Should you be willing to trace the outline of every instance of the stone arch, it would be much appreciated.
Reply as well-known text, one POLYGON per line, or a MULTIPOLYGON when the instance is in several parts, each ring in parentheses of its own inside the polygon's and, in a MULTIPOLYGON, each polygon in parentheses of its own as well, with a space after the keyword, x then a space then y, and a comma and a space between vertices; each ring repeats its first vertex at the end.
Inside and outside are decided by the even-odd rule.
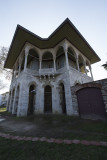
POLYGON ((53 64, 54 66, 53 61, 53 56, 52 52, 48 51, 47 51, 43 53, 42 58, 42 69, 45 68, 53 68, 53 64))
POLYGON ((83 84, 81 86, 81 84, 76 87, 75 88, 75 93, 77 93, 77 91, 81 90, 81 89, 93 87, 102 89, 100 88, 102 88, 101 84, 95 83, 87 83, 83 84))
POLYGON ((36 87, 37 85, 35 81, 31 81, 28 85, 29 88, 32 84, 33 85, 36 87))
POLYGON ((46 85, 44 88, 44 112, 47 113, 52 113, 52 87, 50 85, 46 85))
POLYGON ((68 47, 68 54, 69 66, 73 67, 73 68, 77 69, 76 58, 77 56, 73 48, 71 47, 72 46, 68 47))
POLYGON ((28 108, 27 115, 33 115, 34 113, 35 104, 36 100, 36 95, 35 97, 36 93, 36 89, 35 91, 36 87, 33 83, 30 85, 29 86, 29 97, 28 108))
POLYGON ((86 83, 88 84, 83 84, 76 87, 76 92, 78 103, 78 108, 80 116, 84 118, 95 119, 100 119, 104 118, 103 119, 107 116, 106 113, 104 102, 101 91, 101 84, 93 83, 86 83))
POLYGON ((56 53, 56 68, 57 70, 64 67, 65 65, 65 55, 63 46, 59 46, 56 53))

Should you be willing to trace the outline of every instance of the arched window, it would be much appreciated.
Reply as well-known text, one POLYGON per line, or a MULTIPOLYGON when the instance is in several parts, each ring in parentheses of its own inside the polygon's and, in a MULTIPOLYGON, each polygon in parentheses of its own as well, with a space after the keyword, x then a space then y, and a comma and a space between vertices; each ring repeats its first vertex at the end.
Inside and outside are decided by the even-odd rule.
POLYGON ((42 69, 45 68, 53 68, 53 56, 51 52, 46 52, 43 54, 42 61, 42 69))
POLYGON ((30 48, 29 53, 27 61, 27 68, 29 68, 33 70, 39 70, 39 58, 38 54, 34 49, 31 49, 30 48))
POLYGON ((63 47, 59 47, 59 48, 56 54, 56 68, 57 70, 64 67, 65 65, 65 55, 63 47))
POLYGON ((79 54, 78 60, 80 72, 85 73, 85 71, 84 61, 83 57, 80 55, 79 54))
POLYGON ((62 82, 59 86, 60 92, 59 90, 60 96, 60 104, 62 109, 62 113, 65 114, 66 114, 66 105, 65 92, 65 88, 62 82))
POLYGON ((52 90, 50 86, 48 84, 44 89, 44 112, 47 113, 51 113, 52 111, 52 90))
POLYGON ((69 66, 71 66, 73 68, 77 69, 76 58, 76 57, 75 53, 73 49, 69 47, 68 50, 68 54, 69 66))
POLYGON ((14 108, 15 106, 14 110, 14 114, 17 114, 18 107, 19 97, 19 93, 20 89, 19 91, 19 85, 18 85, 16 93, 15 101, 15 105, 14 108))
POLYGON ((29 99, 28 110, 27 114, 30 115, 32 115, 34 113, 35 99, 36 98, 35 93, 36 95, 35 89, 35 85, 31 85, 29 89, 29 99))

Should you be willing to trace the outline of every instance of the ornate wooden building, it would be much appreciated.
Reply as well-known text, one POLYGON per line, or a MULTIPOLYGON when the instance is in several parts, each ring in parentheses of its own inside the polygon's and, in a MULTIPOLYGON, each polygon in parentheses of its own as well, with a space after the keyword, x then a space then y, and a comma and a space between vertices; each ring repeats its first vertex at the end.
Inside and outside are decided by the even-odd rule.
POLYGON ((93 81, 93 77, 91 68, 91 64, 98 62, 100 59, 95 52, 84 38, 71 22, 68 18, 49 36, 49 37, 45 39, 38 36, 19 25, 17 27, 14 35, 4 67, 7 68, 13 69, 13 76, 10 88, 9 100, 7 110, 13 114, 17 114, 17 116, 25 116, 31 114, 38 114, 49 113, 60 114, 64 113, 68 115, 78 115, 78 108, 73 105, 72 100, 73 102, 71 91, 71 87, 77 84, 81 84, 93 81))

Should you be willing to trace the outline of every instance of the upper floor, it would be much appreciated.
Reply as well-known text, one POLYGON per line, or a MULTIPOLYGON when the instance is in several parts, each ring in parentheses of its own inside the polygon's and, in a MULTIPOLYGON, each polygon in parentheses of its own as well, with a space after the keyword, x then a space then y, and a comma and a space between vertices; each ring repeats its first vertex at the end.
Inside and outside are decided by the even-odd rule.
POLYGON ((18 56, 13 68, 13 81, 21 75, 21 73, 26 72, 35 76, 39 76, 39 77, 43 76, 47 76, 51 75, 55 76, 64 72, 67 70, 72 71, 72 70, 78 73, 76 74, 79 74, 80 73, 87 77, 92 77, 90 78, 92 81, 93 77, 91 69, 91 65, 90 60, 86 57, 76 48, 67 40, 65 38, 63 41, 58 44, 54 47, 53 48, 41 49, 27 42, 18 56))

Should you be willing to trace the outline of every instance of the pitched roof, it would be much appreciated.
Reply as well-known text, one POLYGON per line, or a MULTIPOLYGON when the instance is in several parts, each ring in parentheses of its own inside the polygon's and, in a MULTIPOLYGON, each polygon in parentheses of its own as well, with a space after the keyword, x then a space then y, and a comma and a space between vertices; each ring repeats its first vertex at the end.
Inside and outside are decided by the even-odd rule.
POLYGON ((6 59, 4 67, 12 69, 14 64, 22 49, 26 42, 28 42, 39 48, 43 49, 48 48, 53 48, 53 47, 64 39, 66 39, 72 44, 80 51, 81 51, 83 55, 87 57, 91 62, 92 64, 96 62, 100 61, 100 59, 93 49, 92 48, 81 34, 72 23, 68 18, 67 18, 48 38, 42 38, 31 32, 23 27, 19 25, 18 24, 11 44, 8 54, 7 59, 6 59))

